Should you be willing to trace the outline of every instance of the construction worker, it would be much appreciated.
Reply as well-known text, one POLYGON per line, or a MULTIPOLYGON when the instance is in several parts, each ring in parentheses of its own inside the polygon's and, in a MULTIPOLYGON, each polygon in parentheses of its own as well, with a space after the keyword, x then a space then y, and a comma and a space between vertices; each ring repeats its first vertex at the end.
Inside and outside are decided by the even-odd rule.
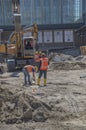
POLYGON ((34 59, 37 63, 39 56, 39 55, 38 51, 36 51, 34 57, 34 59))
POLYGON ((35 75, 36 67, 32 65, 26 65, 26 67, 25 65, 23 69, 24 77, 24 85, 27 85, 27 81, 28 82, 30 86, 32 84, 30 78, 30 72, 32 72, 33 79, 35 82, 35 75))
POLYGON ((44 86, 46 86, 47 73, 49 61, 45 54, 46 53, 42 53, 40 60, 39 73, 38 80, 37 81, 37 85, 41 86, 40 85, 40 80, 43 74, 44 76, 44 86))
POLYGON ((34 56, 35 64, 39 69, 39 65, 41 56, 41 52, 36 51, 34 56))

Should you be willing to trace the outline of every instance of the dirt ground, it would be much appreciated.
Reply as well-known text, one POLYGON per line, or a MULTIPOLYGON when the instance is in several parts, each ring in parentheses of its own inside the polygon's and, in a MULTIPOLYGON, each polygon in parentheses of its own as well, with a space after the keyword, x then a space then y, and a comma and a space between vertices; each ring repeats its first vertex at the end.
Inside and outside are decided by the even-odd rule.
MULTIPOLYGON (((86 75, 86 70, 85 59, 84 62, 81 62, 82 57, 77 57, 77 59, 70 60, 65 62, 65 61, 61 62, 53 61, 50 64, 48 72, 47 86, 45 87, 38 87, 38 86, 34 84, 30 86, 23 86, 23 73, 20 71, 16 71, 12 73, 6 72, 0 75, 0 130, 86 130, 86 78, 84 77, 85 78, 81 77, 86 75)), ((36 74, 37 78, 38 74, 36 74)))

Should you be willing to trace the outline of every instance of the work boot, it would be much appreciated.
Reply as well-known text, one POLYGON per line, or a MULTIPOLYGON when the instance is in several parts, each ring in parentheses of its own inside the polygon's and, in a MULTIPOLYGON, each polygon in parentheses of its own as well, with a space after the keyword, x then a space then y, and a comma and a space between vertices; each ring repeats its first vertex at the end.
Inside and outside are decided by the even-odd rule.
POLYGON ((46 86, 46 79, 44 79, 44 86, 46 86))
POLYGON ((30 83, 29 81, 29 85, 32 85, 31 81, 30 83))
POLYGON ((38 78, 37 81, 37 85, 40 86, 40 78, 38 78))

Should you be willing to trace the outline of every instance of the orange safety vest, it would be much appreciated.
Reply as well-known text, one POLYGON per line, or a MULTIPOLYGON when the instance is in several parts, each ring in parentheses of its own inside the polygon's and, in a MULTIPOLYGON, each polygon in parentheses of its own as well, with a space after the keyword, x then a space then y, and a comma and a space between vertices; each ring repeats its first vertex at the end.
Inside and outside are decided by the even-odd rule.
POLYGON ((47 70, 48 68, 48 58, 46 57, 42 58, 40 58, 41 63, 40 70, 47 70))
POLYGON ((28 65, 24 67, 28 72, 32 72, 34 68, 34 66, 30 65, 28 65))
POLYGON ((40 55, 39 54, 35 54, 34 58, 36 62, 39 62, 40 60, 40 56, 39 58, 40 55))

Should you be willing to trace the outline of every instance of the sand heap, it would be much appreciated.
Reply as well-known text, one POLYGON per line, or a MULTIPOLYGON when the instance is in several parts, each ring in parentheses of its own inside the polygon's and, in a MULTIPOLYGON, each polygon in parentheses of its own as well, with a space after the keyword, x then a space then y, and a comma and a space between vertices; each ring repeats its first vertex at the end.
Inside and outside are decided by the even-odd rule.
POLYGON ((54 53, 50 55, 51 59, 50 69, 51 68, 52 69, 54 69, 58 70, 56 69, 61 70, 59 69, 66 70, 74 70, 85 69, 86 67, 86 56, 82 56, 74 57, 70 55, 60 54, 61 53, 57 54, 59 53, 54 53))
POLYGON ((50 106, 46 104, 45 103, 38 100, 32 96, 28 94, 27 94, 23 91, 17 92, 17 91, 12 89, 11 91, 9 88, 8 86, 8 88, 3 86, 4 85, 0 86, 0 121, 2 122, 9 123, 13 124, 11 123, 18 123, 25 122, 31 120, 38 122, 42 122, 46 121, 47 118, 49 118, 49 114, 51 110, 50 106))

